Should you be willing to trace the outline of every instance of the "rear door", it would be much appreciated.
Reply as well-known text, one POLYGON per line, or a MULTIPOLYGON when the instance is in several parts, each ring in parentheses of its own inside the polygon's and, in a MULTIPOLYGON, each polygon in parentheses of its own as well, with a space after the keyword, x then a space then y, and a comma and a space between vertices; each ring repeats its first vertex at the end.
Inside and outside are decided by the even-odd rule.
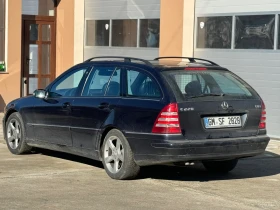
POLYGON ((120 101, 121 79, 122 71, 120 67, 115 65, 94 65, 94 66, 79 97, 73 101, 72 106, 72 116, 71 131, 73 142, 73 147, 79 148, 81 150, 87 151, 92 153, 92 149, 95 149, 96 142, 100 129, 105 122, 109 124, 113 124, 115 119, 114 120, 114 116, 115 111, 118 107, 119 99, 120 101))
MULTIPOLYGON (((120 124, 128 137, 129 133, 134 135, 146 133, 151 133, 154 124, 158 114, 166 104, 166 99, 161 88, 159 83, 155 77, 149 72, 142 69, 137 68, 133 67, 126 67, 125 84, 125 95, 121 100, 119 104, 121 108, 120 119, 120 124)), ((139 141, 138 143, 140 144, 143 142, 139 141)))
POLYGON ((176 92, 178 104, 180 124, 182 129, 183 135, 188 139, 209 139, 226 138, 250 136, 257 135, 261 112, 261 101, 260 99, 253 89, 237 77, 229 72, 220 70, 221 71, 213 71, 209 70, 201 71, 190 71, 183 70, 166 73, 169 82, 174 83, 173 87, 177 87, 172 90, 176 92))

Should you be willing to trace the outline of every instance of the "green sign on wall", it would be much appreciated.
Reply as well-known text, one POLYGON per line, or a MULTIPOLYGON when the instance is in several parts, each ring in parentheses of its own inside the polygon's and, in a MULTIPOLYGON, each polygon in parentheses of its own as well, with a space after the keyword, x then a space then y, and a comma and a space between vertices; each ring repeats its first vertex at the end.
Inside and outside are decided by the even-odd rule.
POLYGON ((0 62, 0 71, 5 71, 5 63, 4 62, 0 62))

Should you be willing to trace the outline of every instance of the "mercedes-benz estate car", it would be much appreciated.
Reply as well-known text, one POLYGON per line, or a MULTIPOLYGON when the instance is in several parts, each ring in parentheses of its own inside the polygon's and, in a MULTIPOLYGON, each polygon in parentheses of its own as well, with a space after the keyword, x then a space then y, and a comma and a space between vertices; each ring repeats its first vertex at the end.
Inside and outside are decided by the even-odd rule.
POLYGON ((270 139, 266 134, 266 112, 264 103, 255 90, 239 77, 230 71, 211 61, 195 58, 179 57, 182 61, 175 57, 163 57, 150 61, 136 58, 120 57, 95 57, 71 68, 56 79, 45 89, 36 90, 33 95, 12 101, 6 106, 3 121, 3 129, 8 148, 13 154, 29 153, 33 147, 45 148, 78 155, 93 159, 102 161, 107 174, 114 179, 131 179, 136 177, 142 166, 161 164, 173 164, 188 165, 200 160, 207 170, 223 173, 233 170, 239 159, 254 156, 263 153, 270 139))

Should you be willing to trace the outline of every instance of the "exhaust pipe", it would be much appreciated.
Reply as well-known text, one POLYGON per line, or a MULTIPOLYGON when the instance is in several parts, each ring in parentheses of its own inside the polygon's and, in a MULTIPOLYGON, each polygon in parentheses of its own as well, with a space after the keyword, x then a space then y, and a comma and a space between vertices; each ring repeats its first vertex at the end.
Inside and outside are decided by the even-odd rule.
POLYGON ((191 165, 195 165, 195 163, 193 162, 185 162, 186 167, 187 166, 191 165))
POLYGON ((190 161, 188 162, 176 162, 172 164, 176 166, 182 166, 180 167, 187 166, 191 166, 195 165, 195 162, 190 161))

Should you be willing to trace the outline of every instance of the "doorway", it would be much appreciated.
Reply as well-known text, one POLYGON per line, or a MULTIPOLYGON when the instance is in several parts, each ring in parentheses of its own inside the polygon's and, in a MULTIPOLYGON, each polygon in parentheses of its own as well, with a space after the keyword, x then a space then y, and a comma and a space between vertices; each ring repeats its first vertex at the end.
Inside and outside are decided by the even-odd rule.
POLYGON ((22 96, 32 95, 35 89, 43 89, 53 81, 55 77, 56 57, 55 55, 56 51, 56 46, 55 17, 47 16, 35 16, 23 15, 22 30, 23 39, 22 40, 22 96))

